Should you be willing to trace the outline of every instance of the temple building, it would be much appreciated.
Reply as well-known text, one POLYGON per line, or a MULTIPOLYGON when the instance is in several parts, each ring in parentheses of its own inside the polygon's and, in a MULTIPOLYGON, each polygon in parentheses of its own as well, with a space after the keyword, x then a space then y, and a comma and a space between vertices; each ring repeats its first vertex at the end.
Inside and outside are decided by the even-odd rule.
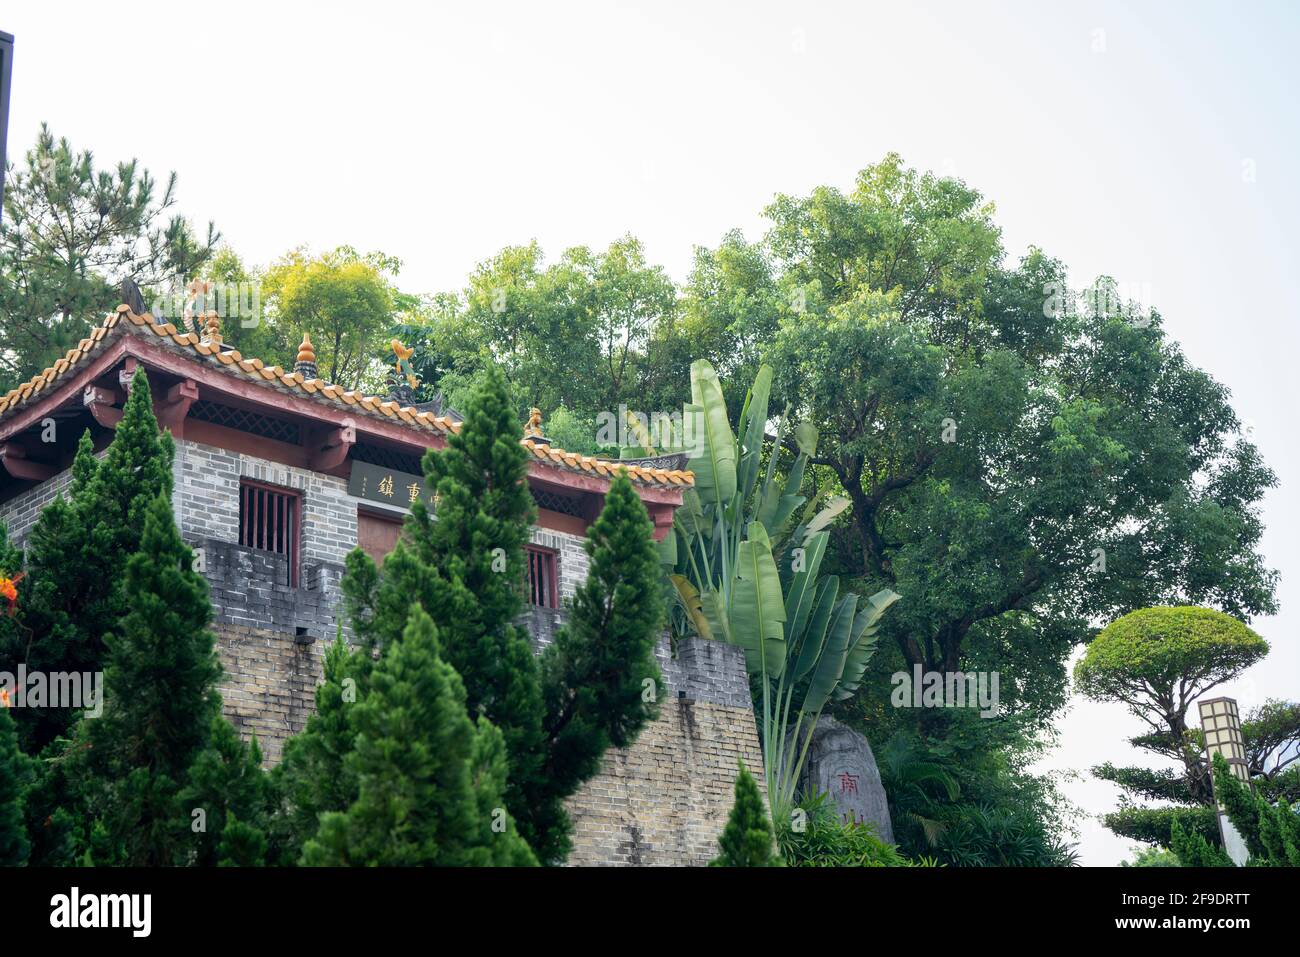
MULTIPOLYGON (((43 373, 0 398, 0 516, 13 542, 23 544, 42 508, 66 488, 79 437, 89 428, 97 453, 111 443, 132 378, 141 367, 147 375, 159 423, 175 439, 173 506, 182 535, 195 549, 199 568, 210 583, 218 647, 225 673, 221 690, 227 714, 244 735, 256 733, 268 762, 277 762, 285 739, 303 728, 312 710, 324 649, 339 629, 339 586, 346 554, 358 545, 379 561, 394 545, 411 502, 428 497, 419 460, 460 428, 459 416, 437 402, 419 405, 402 382, 408 355, 394 342, 398 365, 389 396, 364 395, 321 380, 310 341, 304 338, 291 370, 242 355, 224 344, 217 314, 203 316, 201 329, 182 330, 124 305, 43 373)), ((726 818, 737 759, 762 767, 741 649, 693 638, 659 652, 667 686, 659 717, 632 748, 606 756, 606 769, 573 798, 575 863, 703 863, 716 852, 715 838, 726 818)), ((522 442, 530 454, 528 481, 539 514, 528 548, 528 626, 539 646, 547 642, 588 568, 583 536, 601 509, 612 475, 626 468, 662 540, 693 477, 681 459, 614 461, 563 451, 547 442, 535 413, 522 442)))

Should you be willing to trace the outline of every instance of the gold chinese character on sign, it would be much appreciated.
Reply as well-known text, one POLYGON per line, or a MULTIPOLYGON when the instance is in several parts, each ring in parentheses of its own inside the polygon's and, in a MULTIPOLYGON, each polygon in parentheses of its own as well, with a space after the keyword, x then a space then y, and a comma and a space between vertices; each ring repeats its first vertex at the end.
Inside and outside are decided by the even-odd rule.
POLYGON ((407 488, 410 503, 414 503, 419 499, 421 490, 419 483, 412 483, 407 488))
POLYGON ((378 490, 382 494, 391 498, 394 493, 394 486, 392 476, 386 476, 380 481, 378 490))

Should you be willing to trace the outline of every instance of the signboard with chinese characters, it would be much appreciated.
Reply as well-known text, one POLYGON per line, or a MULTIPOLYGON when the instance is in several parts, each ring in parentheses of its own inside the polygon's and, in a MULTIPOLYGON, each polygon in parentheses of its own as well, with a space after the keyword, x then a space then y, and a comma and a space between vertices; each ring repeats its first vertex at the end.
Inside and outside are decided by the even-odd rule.
POLYGON ((364 462, 353 460, 348 488, 349 494, 359 498, 409 509, 413 501, 422 500, 429 509, 434 507, 434 492, 426 488, 424 477, 364 462))

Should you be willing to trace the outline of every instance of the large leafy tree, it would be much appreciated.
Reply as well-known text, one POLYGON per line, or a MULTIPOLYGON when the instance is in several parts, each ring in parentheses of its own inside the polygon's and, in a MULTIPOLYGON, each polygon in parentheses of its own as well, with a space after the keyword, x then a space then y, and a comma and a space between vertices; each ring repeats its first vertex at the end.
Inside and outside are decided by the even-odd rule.
MULTIPOLYGON (((1106 764, 1094 769, 1096 775, 1117 784, 1134 798, 1161 801, 1166 807, 1136 807, 1129 798, 1120 811, 1106 817, 1107 826, 1121 835, 1147 840, 1153 835, 1152 823, 1163 818, 1166 824, 1153 830, 1157 838, 1163 838, 1180 806, 1210 809, 1214 805, 1210 770, 1198 733, 1187 725, 1187 712, 1193 702, 1212 688, 1236 676, 1268 653, 1268 643, 1243 623, 1222 612, 1193 606, 1140 609, 1113 621, 1095 638, 1074 670, 1079 691, 1093 700, 1121 702, 1151 729, 1131 743, 1176 763, 1176 769, 1153 769, 1106 764)), ((1196 819, 1204 822, 1204 809, 1196 819)))
POLYGON ((1097 305, 1114 296, 1092 296, 1080 307, 1066 291, 1063 267, 1037 251, 1007 266, 991 209, 977 193, 957 181, 914 173, 894 155, 860 174, 851 193, 822 188, 805 197, 780 197, 767 211, 774 224, 765 242, 786 312, 766 354, 777 370, 777 389, 822 436, 812 474, 852 499, 850 520, 837 535, 835 554, 846 571, 889 586, 910 597, 885 627, 903 665, 950 672, 979 657, 1016 657, 1022 680, 1003 690, 1009 706, 1033 702, 1045 714, 1064 701, 1066 651, 1090 636, 1089 623, 1147 605, 1203 602, 1243 617, 1273 610, 1275 578, 1259 557, 1258 500, 1275 480, 1241 430, 1225 389, 1189 362, 1163 332, 1159 315, 1097 305))
POLYGON ((536 405, 548 415, 563 407, 594 433, 596 416, 603 412, 616 413, 620 402, 637 409, 645 399, 644 386, 656 363, 648 355, 664 324, 670 324, 678 306, 675 286, 660 267, 647 263, 641 242, 627 235, 600 251, 576 246, 548 265, 538 244, 507 247, 476 269, 462 293, 435 300, 426 322, 433 329, 423 356, 417 352, 416 367, 427 381, 438 378, 451 395, 466 395, 469 378, 490 363, 502 367, 519 411, 536 405), (582 369, 582 375, 556 374, 582 369))
POLYGON ((0 248, 0 388, 8 388, 40 371, 80 340, 96 321, 119 303, 118 283, 129 278, 143 288, 177 284, 196 274, 213 253, 218 235, 210 222, 204 239, 197 236, 183 218, 170 212, 175 203, 176 175, 172 172, 163 188, 134 160, 101 169, 90 151, 76 151, 66 139, 59 139, 43 124, 36 143, 6 186, 0 248))
MULTIPOLYGON (((391 277, 399 270, 401 261, 378 252, 363 254, 345 246, 316 256, 301 248, 293 250, 267 268, 260 281, 267 322, 280 333, 266 331, 251 340, 265 344, 290 343, 295 347, 302 333, 308 333, 315 347, 318 367, 324 380, 354 389, 363 384, 376 388, 382 366, 377 362, 399 306, 409 301, 395 290, 391 277)), ((286 350, 285 364, 291 362, 286 350)))

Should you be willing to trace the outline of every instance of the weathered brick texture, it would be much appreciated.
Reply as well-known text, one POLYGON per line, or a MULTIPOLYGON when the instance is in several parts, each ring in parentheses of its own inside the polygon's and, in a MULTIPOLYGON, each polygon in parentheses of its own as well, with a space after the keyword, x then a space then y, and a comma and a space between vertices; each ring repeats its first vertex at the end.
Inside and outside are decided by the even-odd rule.
POLYGON ((225 672, 220 688, 226 715, 246 739, 256 733, 267 766, 279 763, 285 739, 302 730, 314 709, 315 689, 323 674, 324 642, 299 643, 293 634, 225 623, 214 625, 220 659, 225 672))
POLYGON ((763 789, 762 759, 741 648, 692 638, 682 642, 677 659, 668 659, 666 643, 658 651, 666 686, 658 719, 645 728, 631 747, 607 752, 599 775, 587 782, 567 803, 573 823, 573 848, 567 863, 577 866, 645 865, 704 866, 719 853, 717 840, 733 805, 733 787, 739 761, 743 760, 763 789))

